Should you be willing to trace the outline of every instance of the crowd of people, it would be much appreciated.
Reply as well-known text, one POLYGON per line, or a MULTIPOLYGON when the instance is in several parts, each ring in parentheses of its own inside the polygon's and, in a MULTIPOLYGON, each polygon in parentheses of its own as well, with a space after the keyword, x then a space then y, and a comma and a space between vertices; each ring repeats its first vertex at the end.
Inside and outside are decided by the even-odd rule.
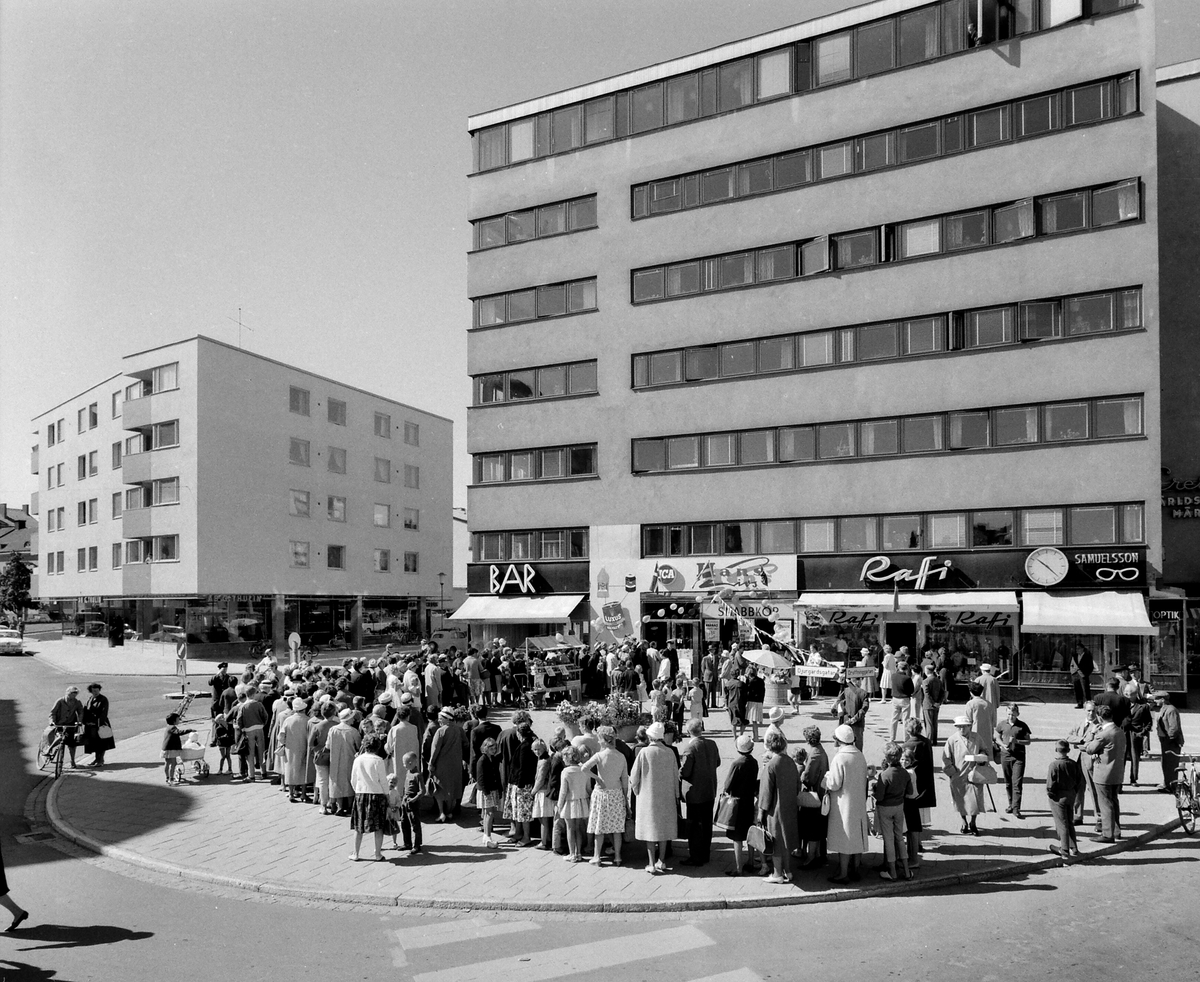
MULTIPOLYGON (((1016 704, 1001 705, 1000 684, 985 663, 935 762, 938 715, 948 695, 935 663, 913 664, 903 648, 889 662, 882 716, 889 738, 878 761, 868 762, 861 748, 876 686, 838 674, 832 709, 837 721, 828 750, 820 727, 805 726, 801 742, 790 745, 781 728, 786 709, 763 710, 763 674, 737 645, 702 656, 694 679, 679 671, 677 651, 629 643, 583 653, 583 694, 631 693, 651 712, 630 743, 585 713, 574 736, 561 724, 539 737, 527 708, 526 669, 516 653, 500 644, 461 653, 427 646, 416 652, 345 660, 340 667, 303 663, 281 669, 269 656, 234 678, 223 664, 212 680, 213 743, 222 751, 218 770, 234 769, 249 783, 279 773, 281 790, 295 803, 310 802, 325 814, 349 818, 354 841, 350 859, 382 859, 385 838, 411 852, 421 851, 422 804, 437 823, 453 822, 464 806, 478 811, 481 846, 495 849, 501 842, 559 853, 572 862, 621 865, 631 838, 644 844, 647 873, 669 870, 675 840, 687 838, 686 866, 710 864, 715 834, 733 843, 732 876, 760 873, 771 883, 787 883, 836 859, 829 880, 839 885, 859 880, 872 833, 882 838, 885 880, 910 879, 921 866, 922 837, 937 799, 938 762, 965 835, 977 835, 990 783, 1005 787, 1008 812, 1021 820, 1025 757, 1032 736, 1016 704), (719 780, 721 756, 704 721, 723 699, 738 755, 719 780), (374 853, 364 857, 360 848, 365 835, 374 836, 374 853), (495 720, 506 704, 514 709, 504 728, 495 720)), ((1079 854, 1074 830, 1090 797, 1101 843, 1120 837, 1119 793, 1128 762, 1134 784, 1154 726, 1163 755, 1164 789, 1170 790, 1183 733, 1166 693, 1149 693, 1141 682, 1118 677, 1086 707, 1084 720, 1061 744, 1047 775, 1047 790, 1059 835, 1053 849, 1068 860, 1079 854)), ((180 738, 171 720, 163 743, 169 760, 180 738)), ((804 686, 802 664, 791 688, 804 686)))

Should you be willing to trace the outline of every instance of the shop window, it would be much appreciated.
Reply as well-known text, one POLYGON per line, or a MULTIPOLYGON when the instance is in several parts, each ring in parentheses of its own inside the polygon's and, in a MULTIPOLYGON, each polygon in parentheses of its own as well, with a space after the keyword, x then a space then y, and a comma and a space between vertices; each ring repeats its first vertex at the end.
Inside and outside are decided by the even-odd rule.
POLYGON ((1002 511, 984 511, 972 513, 972 545, 978 547, 1009 545, 1014 545, 1014 520, 1012 511, 1004 510, 1002 511))
POLYGON ((887 551, 909 550, 922 548, 921 516, 917 515, 896 515, 882 517, 882 550, 887 551))

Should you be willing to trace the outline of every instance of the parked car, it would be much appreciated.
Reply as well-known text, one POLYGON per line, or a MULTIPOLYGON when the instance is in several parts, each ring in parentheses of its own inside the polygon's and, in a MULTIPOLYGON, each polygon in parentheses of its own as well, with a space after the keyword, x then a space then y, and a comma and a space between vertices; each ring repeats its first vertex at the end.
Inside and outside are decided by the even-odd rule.
POLYGON ((452 645, 462 648, 464 647, 468 639, 466 632, 460 630, 450 629, 446 629, 431 633, 430 639, 437 644, 439 649, 443 650, 452 645))
POLYGON ((23 642, 20 634, 16 629, 0 628, 0 654, 23 654, 23 642))
POLYGON ((165 642, 176 643, 187 640, 187 637, 184 629, 176 626, 164 626, 159 630, 154 632, 149 635, 149 640, 159 642, 165 642))

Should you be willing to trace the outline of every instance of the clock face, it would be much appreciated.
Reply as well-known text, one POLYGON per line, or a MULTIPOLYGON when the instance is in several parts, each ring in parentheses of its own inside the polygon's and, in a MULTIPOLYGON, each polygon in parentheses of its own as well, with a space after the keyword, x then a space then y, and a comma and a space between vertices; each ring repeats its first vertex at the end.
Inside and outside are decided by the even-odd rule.
POLYGON ((1036 584, 1046 587, 1052 586, 1062 581, 1068 573, 1069 563, 1067 556, 1057 548, 1043 547, 1034 550, 1028 556, 1025 563, 1025 570, 1029 578, 1036 584))

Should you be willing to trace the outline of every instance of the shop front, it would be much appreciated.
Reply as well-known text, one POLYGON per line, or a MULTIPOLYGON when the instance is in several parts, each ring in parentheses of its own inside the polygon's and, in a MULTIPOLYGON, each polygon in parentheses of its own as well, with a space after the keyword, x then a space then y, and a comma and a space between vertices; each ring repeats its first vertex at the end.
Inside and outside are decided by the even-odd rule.
POLYGON ((468 628, 471 644, 485 644, 496 638, 503 638, 508 645, 515 648, 529 638, 572 634, 586 641, 589 635, 588 578, 587 561, 548 562, 473 563, 468 565, 468 599, 446 619, 448 623, 468 628))
POLYGON ((1031 550, 1004 550, 924 555, 879 555, 867 557, 797 557, 798 611, 802 613, 800 646, 817 650, 830 662, 854 662, 863 646, 878 654, 885 643, 897 650, 902 644, 919 657, 944 647, 954 675, 960 681, 976 674, 981 663, 991 663, 1006 684, 1070 691, 1072 654, 1085 650, 1092 655, 1097 672, 1108 674, 1124 665, 1136 665, 1151 679, 1155 665, 1166 667, 1165 679, 1182 660, 1181 645, 1168 630, 1164 641, 1155 641, 1160 632, 1147 615, 1146 549, 1128 546, 1109 552, 1043 547, 1031 550))

